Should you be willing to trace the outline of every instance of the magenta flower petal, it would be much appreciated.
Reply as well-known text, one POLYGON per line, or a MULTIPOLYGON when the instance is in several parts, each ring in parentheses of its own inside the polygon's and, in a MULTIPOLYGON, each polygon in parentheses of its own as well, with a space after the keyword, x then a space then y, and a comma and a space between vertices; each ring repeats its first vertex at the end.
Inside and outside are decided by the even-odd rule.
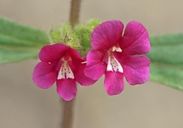
POLYGON ((123 25, 121 21, 115 20, 111 20, 113 21, 108 21, 104 22, 96 27, 93 32, 91 36, 92 48, 97 50, 100 49, 107 49, 114 45, 118 42, 119 42, 120 39, 122 34, 123 29, 123 25))
POLYGON ((124 49, 124 54, 132 55, 139 54, 144 54, 150 51, 150 41, 149 37, 148 32, 145 27, 141 24, 135 21, 131 21, 133 22, 129 22, 126 27, 124 34, 120 43, 121 48, 124 49))
POLYGON ((88 77, 84 74, 84 70, 86 66, 86 64, 80 64, 80 66, 78 66, 78 71, 76 73, 75 78, 78 83, 80 83, 80 85, 86 86, 94 84, 96 81, 97 80, 94 80, 88 77))
POLYGON ((101 52, 97 50, 90 50, 87 55, 87 66, 99 63, 101 63, 103 59, 104 54, 101 52))
POLYGON ((37 86, 41 88, 46 89, 53 85, 56 79, 56 74, 54 70, 54 66, 53 64, 49 64, 44 62, 39 62, 41 63, 38 63, 34 69, 33 74, 33 80, 36 84, 37 86))
POLYGON ((90 78, 94 80, 97 80, 104 74, 106 67, 103 63, 99 63, 94 65, 88 66, 86 67, 84 71, 85 75, 90 78))
POLYGON ((76 83, 75 80, 71 79, 60 79, 62 80, 58 80, 57 83, 57 91, 58 95, 64 99, 65 101, 69 101, 73 99, 74 98, 75 98, 77 91, 76 83))
POLYGON ((105 81, 104 79, 105 88, 108 94, 111 95, 116 95, 120 93, 121 93, 124 88, 123 75, 122 73, 114 72, 106 72, 105 75, 105 81))
POLYGON ((70 48, 68 51, 70 57, 72 58, 73 62, 77 63, 78 62, 83 61, 81 57, 79 52, 77 50, 70 48))
POLYGON ((103 59, 102 61, 104 55, 100 51, 94 50, 92 50, 88 52, 87 57, 87 63, 84 73, 85 71, 86 76, 94 80, 98 80, 104 73, 105 71, 106 65, 103 61, 103 59))
POLYGON ((68 46, 62 44, 58 44, 58 43, 56 44, 50 44, 45 46, 40 50, 39 57, 41 61, 48 62, 58 61, 58 59, 60 59, 65 53, 69 48, 68 46))
POLYGON ((150 60, 145 56, 130 56, 132 57, 128 57, 125 59, 124 68, 124 74, 129 84, 133 85, 138 84, 142 84, 146 82, 148 79, 149 81, 150 67, 150 60))

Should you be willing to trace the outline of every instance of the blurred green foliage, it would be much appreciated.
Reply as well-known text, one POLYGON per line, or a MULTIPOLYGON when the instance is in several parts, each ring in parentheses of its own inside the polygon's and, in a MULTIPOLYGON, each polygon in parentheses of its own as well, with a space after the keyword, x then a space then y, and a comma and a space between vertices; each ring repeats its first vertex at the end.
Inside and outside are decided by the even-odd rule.
POLYGON ((78 49, 82 48, 81 47, 79 40, 76 35, 72 28, 69 24, 70 23, 65 23, 65 24, 58 26, 57 26, 50 31, 50 36, 51 42, 64 43, 74 48, 78 49))
POLYGON ((66 44, 74 48, 78 49, 81 53, 84 56, 90 47, 90 34, 94 27, 100 23, 100 20, 94 19, 92 19, 85 24, 81 24, 77 25, 73 28, 67 23, 59 26, 57 26, 50 31, 50 37, 53 42, 61 42, 66 44))
POLYGON ((26 59, 33 58, 36 56, 38 51, 44 44, 49 42, 48 39, 48 37, 45 32, 41 31, 42 30, 32 28, 28 26, 22 25, 10 20, 4 18, 0 18, 0 63, 8 63, 22 60, 26 59))
POLYGON ((151 41, 152 49, 149 55, 150 58, 152 63, 151 66, 151 80, 156 81, 165 85, 181 90, 183 90, 183 34, 171 34, 167 35, 157 36, 151 37, 151 41))

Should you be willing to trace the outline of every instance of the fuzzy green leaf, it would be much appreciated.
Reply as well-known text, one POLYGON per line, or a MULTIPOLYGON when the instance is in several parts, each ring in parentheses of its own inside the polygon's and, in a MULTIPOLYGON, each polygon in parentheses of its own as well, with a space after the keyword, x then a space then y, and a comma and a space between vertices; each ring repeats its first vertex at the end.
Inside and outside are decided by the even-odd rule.
POLYGON ((179 65, 183 64, 183 41, 182 44, 167 45, 165 44, 166 45, 154 46, 152 43, 152 49, 149 55, 149 56, 153 62, 155 62, 167 64, 179 65))
POLYGON ((0 47, 0 62, 1 64, 4 63, 16 62, 28 59, 31 59, 36 58, 38 51, 39 50, 32 49, 28 49, 30 50, 26 49, 27 50, 13 49, 15 50, 5 49, 3 48, 2 50, 0 47))
POLYGON ((183 90, 183 65, 176 66, 165 64, 156 63, 152 63, 151 66, 151 79, 155 81, 168 86, 176 89, 183 90))
POLYGON ((154 46, 162 46, 160 45, 164 46, 167 45, 165 46, 170 45, 182 44, 183 42, 183 33, 178 33, 176 34, 170 34, 158 36, 152 36, 151 39, 151 44, 154 46))
POLYGON ((149 56, 152 62, 151 67, 151 80, 156 81, 160 83, 164 84, 170 87, 177 88, 175 89, 183 90, 183 34, 171 34, 173 35, 168 35, 152 37, 151 40, 152 49, 150 53, 149 52, 149 56))
POLYGON ((27 59, 35 57, 40 47, 49 42, 48 39, 48 37, 46 33, 38 29, 32 28, 28 26, 22 25, 13 21, 4 18, 0 18, 0 63, 8 63, 16 61, 21 61, 19 60, 27 59))

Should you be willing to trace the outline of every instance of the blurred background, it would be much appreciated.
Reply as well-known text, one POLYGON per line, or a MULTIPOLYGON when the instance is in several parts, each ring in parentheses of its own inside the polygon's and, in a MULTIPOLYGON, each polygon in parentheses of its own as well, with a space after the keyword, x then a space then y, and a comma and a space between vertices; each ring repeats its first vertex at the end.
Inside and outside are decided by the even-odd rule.
MULTIPOLYGON (((126 84, 124 93, 118 96, 110 97, 104 92, 103 85, 103 81, 102 79, 93 86, 89 88, 80 87, 78 93, 75 103, 75 107, 74 128, 135 128, 183 128, 183 92, 178 91, 153 82, 149 82, 144 85, 132 87, 126 84)), ((36 87, 31 80, 32 76, 32 70, 37 62, 36 60, 31 60, 17 63, 0 65, 0 128, 59 128, 62 114, 61 111, 62 106, 55 91, 55 86, 48 90, 42 90, 36 87)), ((92 18, 98 18, 102 20, 111 19, 120 19, 126 23, 133 19, 141 21, 149 30, 151 35, 155 35, 169 33, 174 33, 183 32, 183 7, 182 9, 183 1, 181 0, 82 0, 81 17, 81 22, 85 22, 92 18)), ((15 20, 19 22, 37 27, 47 31, 53 26, 68 21, 70 0, 0 0, 0 16, 4 16, 15 20)))

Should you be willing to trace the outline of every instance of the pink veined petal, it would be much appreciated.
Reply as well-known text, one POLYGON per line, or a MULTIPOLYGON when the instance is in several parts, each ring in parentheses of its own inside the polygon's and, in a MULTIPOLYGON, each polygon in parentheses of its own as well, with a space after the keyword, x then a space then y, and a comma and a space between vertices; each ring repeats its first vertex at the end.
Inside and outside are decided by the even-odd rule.
POLYGON ((88 54, 87 55, 87 59, 86 57, 87 63, 87 64, 84 71, 85 75, 90 78, 94 80, 98 80, 104 73, 106 68, 106 64, 104 64, 103 59, 104 54, 101 52, 97 50, 90 50, 88 54))
POLYGON ((122 92, 124 88, 123 74, 118 72, 114 72, 108 71, 110 72, 106 72, 105 77, 104 83, 105 87, 106 92, 107 90, 108 95, 116 95, 122 92))
POLYGON ((66 52, 68 52, 67 55, 68 59, 68 63, 74 73, 75 72, 80 69, 79 68, 78 66, 82 63, 80 62, 83 62, 83 58, 81 58, 80 53, 76 50, 72 48, 68 48, 70 49, 66 52))
POLYGON ((72 52, 72 56, 71 54, 72 60, 69 64, 73 72, 74 72, 76 81, 80 83, 82 85, 87 85, 85 86, 90 85, 92 84, 96 81, 88 77, 84 74, 84 70, 86 66, 86 64, 85 60, 82 59, 78 53, 74 50, 70 51, 72 52))
POLYGON ((150 72, 150 60, 145 56, 133 56, 129 57, 125 57, 127 58, 124 60, 124 66, 123 64, 124 70, 124 76, 125 76, 127 80, 130 85, 142 84, 149 80, 150 72))
POLYGON ((90 78, 94 80, 98 80, 104 73, 106 68, 106 65, 105 64, 101 62, 102 63, 99 63, 87 66, 86 67, 84 71, 85 75, 90 78))
POLYGON ((123 25, 121 21, 117 20, 110 20, 112 21, 108 21, 104 22, 96 27, 92 33, 91 38, 91 42, 92 48, 97 50, 99 49, 106 50, 114 45, 118 43, 121 38, 123 29, 123 25))
POLYGON ((68 52, 68 54, 72 59, 74 61, 82 61, 82 59, 79 52, 76 50, 72 48, 70 48, 68 52))
POLYGON ((57 91, 58 95, 66 101, 70 101, 74 98, 75 98, 77 91, 76 83, 75 80, 71 79, 60 79, 62 80, 58 80, 57 83, 57 91))
POLYGON ((121 48, 123 49, 123 53, 126 54, 130 55, 131 53, 131 55, 140 54, 144 54, 150 51, 150 41, 149 37, 148 32, 144 26, 140 23, 135 21, 132 21, 128 23, 125 30, 124 34, 120 43, 121 48))
POLYGON ((45 46, 40 50, 39 57, 41 61, 47 62, 51 62, 56 61, 62 57, 66 52, 69 48, 69 47, 63 44, 59 43, 55 44, 50 44, 45 46))
POLYGON ((53 64, 49 64, 45 62, 41 62, 39 63, 38 63, 34 69, 33 74, 33 80, 36 84, 37 86, 41 88, 46 89, 53 85, 56 79, 56 72, 54 70, 54 66, 53 64))
POLYGON ((80 83, 80 85, 82 85, 86 86, 94 84, 96 81, 97 80, 94 80, 88 77, 84 74, 84 70, 86 66, 86 64, 80 64, 77 71, 75 73, 75 77, 76 81, 80 83))
POLYGON ((99 63, 103 61, 104 53, 100 52, 102 51, 96 50, 90 50, 87 55, 86 60, 87 58, 87 65, 91 65, 99 63))

